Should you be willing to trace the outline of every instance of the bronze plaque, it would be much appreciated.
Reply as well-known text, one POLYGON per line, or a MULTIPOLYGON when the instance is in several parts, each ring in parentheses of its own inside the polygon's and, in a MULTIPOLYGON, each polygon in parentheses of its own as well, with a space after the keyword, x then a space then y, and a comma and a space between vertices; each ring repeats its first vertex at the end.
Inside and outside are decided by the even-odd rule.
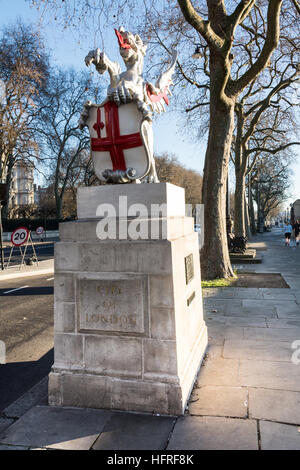
POLYGON ((193 254, 191 254, 186 257, 185 258, 185 268, 186 280, 186 284, 189 284, 194 277, 194 269, 193 254))

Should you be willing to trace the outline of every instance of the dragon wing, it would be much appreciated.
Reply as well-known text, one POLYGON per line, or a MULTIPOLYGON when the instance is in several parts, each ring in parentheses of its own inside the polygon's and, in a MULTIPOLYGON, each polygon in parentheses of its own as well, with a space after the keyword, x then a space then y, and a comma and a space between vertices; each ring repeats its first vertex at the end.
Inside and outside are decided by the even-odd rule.
POLYGON ((150 101, 150 105, 153 111, 160 113, 165 110, 164 103, 168 105, 169 101, 167 95, 171 93, 169 88, 173 83, 171 78, 174 72, 176 64, 177 58, 177 52, 174 48, 172 51, 172 59, 170 67, 166 71, 161 73, 154 86, 153 84, 149 83, 146 84, 146 89, 148 97, 150 101))

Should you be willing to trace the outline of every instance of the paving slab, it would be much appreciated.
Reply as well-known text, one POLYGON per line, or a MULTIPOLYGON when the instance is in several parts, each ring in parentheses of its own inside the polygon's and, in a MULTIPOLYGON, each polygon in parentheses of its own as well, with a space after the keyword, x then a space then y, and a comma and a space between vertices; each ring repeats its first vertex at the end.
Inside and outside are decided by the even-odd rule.
POLYGON ((242 299, 263 299, 263 295, 258 288, 251 288, 227 287, 220 290, 216 289, 216 291, 214 292, 210 292, 206 297, 206 298, 213 299, 235 299, 233 300, 242 299))
POLYGON ((300 339, 300 328, 259 328, 247 327, 243 329, 244 331, 243 337, 246 339, 261 340, 265 340, 279 342, 292 342, 296 340, 300 339))
POLYGON ((300 392, 295 392, 283 390, 272 390, 257 388, 258 389, 249 388, 249 415, 251 418, 264 419, 284 423, 300 425, 300 392))
MULTIPOLYGON (((295 299, 296 299, 294 294, 289 292, 275 292, 269 291, 271 292, 263 293, 263 298, 269 300, 276 300, 295 301, 295 299)), ((282 289, 286 291, 289 289, 282 289)))
POLYGON ((102 431, 106 423, 111 418, 111 413, 105 411, 86 409, 82 409, 62 408, 37 406, 33 408, 24 415, 14 424, 7 429, 0 437, 0 444, 19 445, 31 447, 43 447, 68 450, 86 450, 90 449, 97 438, 102 431))
POLYGON ((218 298, 225 299, 229 299, 234 298, 235 294, 230 288, 215 288, 211 289, 208 296, 206 297, 211 298, 220 299, 218 298))
POLYGON ((237 387, 209 386, 202 386, 199 388, 195 388, 191 397, 189 404, 189 415, 206 416, 214 416, 235 417, 246 418, 248 411, 248 392, 247 388, 237 387))
POLYGON ((230 299, 223 299, 209 298, 204 300, 204 308, 206 312, 210 312, 216 310, 217 312, 215 313, 229 313, 230 310, 239 311, 242 307, 242 300, 230 299))
POLYGON ((258 289, 253 290, 250 288, 246 289, 243 291, 242 292, 241 288, 235 288, 236 292, 234 295, 234 299, 246 300, 247 299, 259 299, 263 300, 263 296, 262 293, 260 293, 258 289))
POLYGON ((214 342, 219 341, 219 344, 223 344, 225 338, 232 339, 236 338, 236 339, 244 337, 243 336, 244 328, 240 327, 225 326, 221 324, 215 325, 217 324, 211 324, 213 325, 208 325, 208 338, 210 342, 214 342))
POLYGON ((48 376, 47 376, 33 387, 17 400, 7 407, 3 412, 7 417, 19 418, 32 408, 34 406, 41 403, 48 395, 48 376))
POLYGON ((93 446, 93 450, 161 450, 165 449, 177 418, 166 417, 162 417, 147 415, 141 415, 130 413, 114 413, 106 424, 101 434, 93 446))
POLYGON ((251 317, 250 315, 246 316, 246 314, 244 317, 232 316, 225 317, 226 319, 225 325, 228 326, 238 326, 243 327, 252 326, 259 327, 263 328, 267 326, 267 318, 266 318, 262 316, 257 316, 251 317))
POLYGON ((221 358, 223 350, 223 342, 220 346, 217 341, 215 344, 213 341, 211 341, 206 350, 206 359, 207 361, 211 360, 215 360, 217 358, 221 358))
POLYGON ((0 451, 4 451, 6 450, 10 451, 21 450, 25 451, 29 450, 28 447, 21 446, 17 446, 1 445, 0 443, 0 451))
POLYGON ((220 316, 218 317, 213 314, 210 314, 206 316, 205 320, 208 326, 215 325, 222 325, 225 327, 248 327, 246 326, 260 327, 264 328, 267 327, 267 320, 270 320, 262 316, 254 316, 256 317, 244 316, 220 316))
POLYGON ((246 299, 242 301, 242 311, 244 315, 255 316, 253 315, 263 316, 267 318, 276 318, 277 316, 276 304, 277 302, 276 301, 258 300, 252 300, 246 299))
POLYGON ((226 359, 219 357, 215 358, 209 358, 205 360, 201 368, 196 382, 196 386, 206 385, 229 386, 240 386, 239 371, 239 361, 235 359, 226 359))
POLYGON ((277 314, 279 318, 294 318, 300 320, 300 308, 296 301, 287 301, 284 303, 278 303, 276 307, 277 314))
MULTIPOLYGON (((238 380, 240 386, 260 387, 272 389, 296 391, 300 391, 300 366, 292 363, 282 362, 240 360, 238 380)), ((214 374, 217 374, 217 370, 214 370, 214 374)))
POLYGON ((267 287, 269 288, 259 288, 259 292, 260 292, 264 295, 275 295, 275 296, 283 294, 284 295, 289 295, 293 293, 293 291, 289 288, 271 288, 267 287))
POLYGON ((266 307, 263 305, 263 301, 261 301, 261 305, 258 309, 258 307, 251 307, 243 306, 239 309, 234 307, 230 309, 228 309, 228 311, 224 313, 225 316, 236 317, 234 316, 240 317, 244 317, 249 318, 247 317, 256 318, 254 317, 263 318, 277 318, 277 313, 275 309, 276 308, 266 307))
POLYGON ((6 429, 11 425, 15 422, 14 421, 13 419, 9 419, 4 417, 0 417, 0 433, 6 429))
POLYGON ((225 339, 223 353, 223 357, 229 359, 238 359, 259 360, 270 361, 291 362, 291 342, 278 342, 262 340, 261 341, 257 340, 235 339, 225 339))
POLYGON ((253 420, 247 420, 217 417, 207 417, 189 416, 179 418, 176 424, 169 443, 167 450, 258 450, 257 423, 253 420))
POLYGON ((269 328, 286 328, 298 330, 300 327, 300 318, 299 320, 295 319, 276 319, 278 320, 272 319, 267 319, 267 324, 269 328))
POLYGON ((266 421, 260 421, 259 424, 260 428, 261 444, 261 450, 300 450, 300 436, 299 427, 295 426, 272 422, 266 421))
POLYGON ((256 309, 260 310, 262 307, 265 308, 275 310, 276 306, 278 305, 278 301, 273 299, 272 300, 264 299, 263 301, 259 299, 244 299, 242 302, 243 308, 252 309, 256 309))

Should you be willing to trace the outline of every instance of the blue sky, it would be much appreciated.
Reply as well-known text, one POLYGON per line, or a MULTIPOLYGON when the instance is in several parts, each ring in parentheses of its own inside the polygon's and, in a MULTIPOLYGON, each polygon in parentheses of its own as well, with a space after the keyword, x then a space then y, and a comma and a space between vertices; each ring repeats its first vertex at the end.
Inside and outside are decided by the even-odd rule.
MULTIPOLYGON (((170 153, 174 153, 178 158, 186 167, 194 169, 202 173, 206 146, 206 140, 193 143, 187 132, 177 123, 176 114, 172 109, 172 97, 170 103, 170 107, 165 114, 159 116, 154 123, 154 148, 157 154, 166 151, 170 153)), ((47 46, 51 51, 52 63, 57 65, 66 67, 71 66, 79 70, 85 68, 84 59, 89 50, 97 46, 102 46, 102 40, 97 32, 92 31, 90 35, 85 37, 55 25, 53 21, 47 21, 47 16, 45 21, 43 21, 41 30, 47 46)), ((29 3, 24 0, 0 0, 0 28, 19 18, 26 22, 39 23, 40 15, 35 8, 30 8, 29 3)), ((299 181, 300 181, 300 157, 291 168, 294 172, 293 181, 293 186, 290 191, 292 197, 285 205, 300 197, 299 181)), ((108 43, 116 47, 109 47, 109 54, 112 60, 118 60, 118 52, 117 41, 112 39, 113 36, 106 30, 104 35, 109 34, 109 38, 108 43)), ((231 187, 233 190, 234 184, 234 178, 231 173, 231 187)), ((99 80, 103 80, 103 78, 99 76, 99 80)))

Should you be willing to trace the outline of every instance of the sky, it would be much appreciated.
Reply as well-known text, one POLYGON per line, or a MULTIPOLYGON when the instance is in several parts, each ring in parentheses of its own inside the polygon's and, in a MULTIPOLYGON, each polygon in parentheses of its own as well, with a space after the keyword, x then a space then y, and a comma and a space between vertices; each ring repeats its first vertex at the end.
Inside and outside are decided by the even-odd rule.
MULTIPOLYGON (((58 66, 67 67, 73 67, 79 71, 85 69, 84 59, 88 52, 96 47, 103 47, 101 43, 109 43, 109 55, 112 60, 120 60, 118 56, 118 47, 116 39, 105 30, 101 39, 97 31, 93 31, 83 36, 73 32, 55 25, 53 21, 48 21, 44 16, 41 30, 46 46, 51 50, 51 63, 58 66)), ((167 112, 157 117, 153 124, 154 136, 154 150, 157 155, 166 152, 175 154, 180 162, 188 168, 203 172, 206 144, 206 140, 197 141, 188 135, 188 128, 182 129, 182 120, 178 119, 177 113, 172 108, 172 98, 170 98, 170 106, 167 112)), ((31 8, 28 1, 22 0, 0 0, 0 28, 14 22, 19 18, 25 22, 40 23, 40 14, 35 8, 31 8)), ((290 190, 290 199, 283 204, 287 205, 300 198, 300 152, 298 152, 299 157, 291 168, 293 172, 292 183, 290 190)), ((234 169, 230 168, 230 189, 234 191, 234 169)), ((99 80, 103 80, 103 76, 99 76, 99 80)))

